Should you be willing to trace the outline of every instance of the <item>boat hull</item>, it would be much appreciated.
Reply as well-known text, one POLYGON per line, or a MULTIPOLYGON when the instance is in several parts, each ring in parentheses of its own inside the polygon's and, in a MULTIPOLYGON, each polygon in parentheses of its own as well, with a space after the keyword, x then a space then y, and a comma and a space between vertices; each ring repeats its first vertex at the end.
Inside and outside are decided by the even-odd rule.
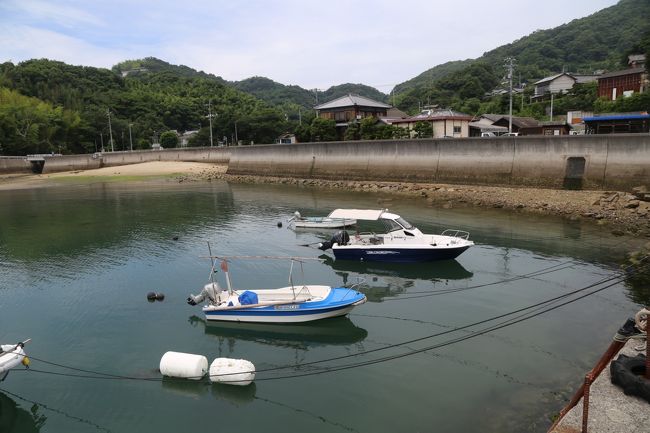
POLYGON ((470 245, 465 245, 449 247, 414 247, 388 246, 384 245, 376 246, 353 246, 335 246, 332 248, 334 255, 337 260, 349 260, 364 261, 387 262, 401 263, 412 262, 422 262, 454 259, 468 249, 470 245))
POLYGON ((255 323, 300 323, 347 315, 355 306, 366 303, 366 296, 354 290, 345 288, 333 288, 325 299, 316 301, 294 302, 285 302, 274 305, 264 305, 251 307, 239 306, 235 308, 223 308, 212 306, 207 306, 203 308, 206 319, 212 321, 246 322, 255 323))
POLYGON ((311 228, 332 229, 343 228, 355 225, 357 220, 346 220, 340 219, 322 218, 312 217, 310 218, 306 218, 293 220, 292 223, 295 228, 311 228))

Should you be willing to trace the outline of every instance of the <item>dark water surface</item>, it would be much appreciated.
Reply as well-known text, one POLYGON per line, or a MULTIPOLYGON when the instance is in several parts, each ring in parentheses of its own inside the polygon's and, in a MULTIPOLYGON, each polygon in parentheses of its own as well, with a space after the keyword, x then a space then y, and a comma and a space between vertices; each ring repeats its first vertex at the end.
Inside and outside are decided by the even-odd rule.
MULTIPOLYGON (((515 311, 616 276, 621 258, 635 246, 632 239, 614 237, 598 226, 492 210, 431 208, 423 201, 368 194, 280 186, 215 183, 155 183, 72 185, 0 192, 0 342, 6 344, 32 337, 26 351, 32 358, 31 371, 13 371, 0 386, 0 432, 181 432, 185 431, 344 432, 543 432, 611 340, 618 327, 637 309, 621 279, 611 280, 609 288, 552 311, 534 310, 539 316, 477 336, 489 326, 524 317, 522 313, 460 330, 454 329, 515 311), (186 305, 185 298, 208 281, 207 240, 215 252, 232 255, 296 255, 326 259, 304 264, 305 283, 337 285, 360 283, 369 300, 348 317, 305 325, 225 326, 204 323, 200 308, 186 305), (317 249, 299 246, 329 238, 331 233, 287 230, 286 219, 297 209, 304 215, 323 215, 337 207, 373 208, 388 207, 428 233, 450 228, 469 230, 476 245, 454 261, 412 265, 388 265, 335 261, 317 249), (255 384, 241 388, 161 379, 157 369, 162 355, 169 350, 206 355, 210 363, 218 356, 252 360, 259 372, 255 384), (146 293, 154 290, 166 294, 164 302, 148 303, 146 293), (90 372, 107 373, 99 378, 90 372)), ((287 285, 289 261, 234 260, 230 268, 235 287, 278 287, 287 285)))

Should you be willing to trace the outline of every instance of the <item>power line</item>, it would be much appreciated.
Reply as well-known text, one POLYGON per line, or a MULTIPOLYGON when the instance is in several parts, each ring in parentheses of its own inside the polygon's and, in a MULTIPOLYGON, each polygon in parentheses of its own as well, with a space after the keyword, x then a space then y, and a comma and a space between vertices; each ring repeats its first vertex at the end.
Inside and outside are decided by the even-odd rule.
MULTIPOLYGON (((266 372, 300 368, 369 354, 405 346, 478 326, 514 315, 521 314, 478 331, 471 331, 471 334, 455 338, 447 341, 408 352, 335 367, 325 367, 317 371, 264 378, 257 378, 256 381, 286 379, 333 372, 385 362, 457 343, 528 320, 600 292, 618 284, 626 277, 619 273, 576 290, 506 313, 458 327, 384 347, 326 359, 291 365, 281 366, 258 370, 255 374, 266 372), (608 285, 557 305, 544 308, 546 306, 606 283, 612 283, 608 285)), ((93 374, 91 375, 81 375, 38 370, 30 370, 34 372, 70 377, 111 380, 135 380, 155 382, 163 380, 159 377, 148 378, 124 376, 86 370, 54 363, 33 357, 30 357, 34 360, 68 369, 93 374)), ((228 376, 219 374, 219 377, 228 376)), ((643 260, 647 259, 647 255, 643 260)))

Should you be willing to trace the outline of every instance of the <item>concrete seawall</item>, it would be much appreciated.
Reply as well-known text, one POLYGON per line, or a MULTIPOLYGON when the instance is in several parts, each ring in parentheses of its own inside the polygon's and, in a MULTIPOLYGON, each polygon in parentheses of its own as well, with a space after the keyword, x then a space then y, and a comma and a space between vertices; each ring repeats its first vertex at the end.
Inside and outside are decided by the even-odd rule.
POLYGON ((24 157, 0 157, 0 174, 25 173, 32 173, 32 164, 24 157))
POLYGON ((233 148, 227 174, 245 174, 352 180, 379 180, 503 185, 560 188, 566 187, 590 189, 628 189, 639 185, 650 184, 650 136, 629 134, 612 136, 602 135, 551 137, 540 136, 489 138, 365 141, 309 143, 289 145, 271 145, 233 148))
MULTIPOLYGON (((539 136, 487 138, 399 140, 331 142, 273 145, 190 148, 117 152, 89 155, 45 156, 44 173, 88 169, 153 161, 183 161, 228 164, 228 174, 352 180, 400 181, 564 188, 629 190, 638 185, 650 186, 650 134, 625 134, 621 135, 539 136)), ((0 157, 0 173, 30 172, 33 166, 24 158, 0 157)))

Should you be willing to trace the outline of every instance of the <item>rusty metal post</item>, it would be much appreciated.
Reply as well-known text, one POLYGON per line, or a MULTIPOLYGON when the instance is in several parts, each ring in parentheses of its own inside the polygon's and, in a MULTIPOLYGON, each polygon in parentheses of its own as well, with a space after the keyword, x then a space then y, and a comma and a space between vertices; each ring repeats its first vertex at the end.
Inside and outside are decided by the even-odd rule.
POLYGON ((588 418, 589 404, 590 388, 593 378, 592 380, 591 372, 585 376, 583 398, 583 411, 582 424, 582 428, 581 433, 587 433, 588 429, 588 418))
POLYGON ((648 338, 649 330, 650 326, 648 326, 648 322, 650 318, 646 316, 645 335, 645 376, 646 380, 650 380, 650 338, 648 338))

